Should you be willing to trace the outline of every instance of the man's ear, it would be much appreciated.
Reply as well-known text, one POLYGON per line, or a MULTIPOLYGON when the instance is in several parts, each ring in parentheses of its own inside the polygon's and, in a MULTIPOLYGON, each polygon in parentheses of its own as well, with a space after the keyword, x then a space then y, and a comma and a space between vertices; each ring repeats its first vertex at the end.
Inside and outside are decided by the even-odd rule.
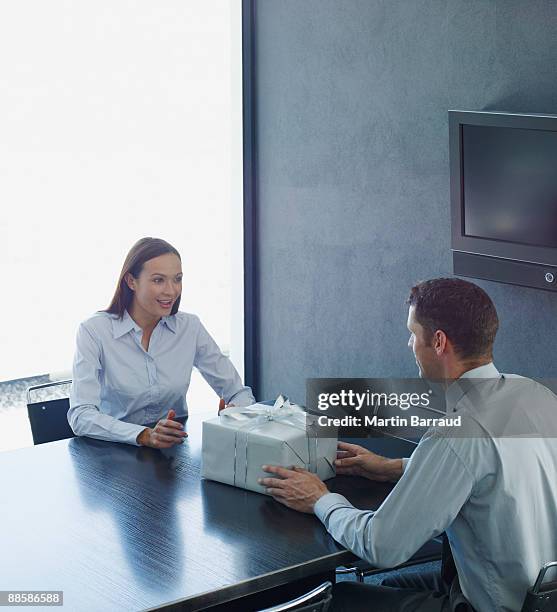
POLYGON ((136 281, 132 274, 128 272, 125 276, 124 279, 130 290, 135 291, 136 281))
POLYGON ((446 334, 441 330, 437 330, 434 335, 434 340, 433 344, 435 352, 439 357, 446 349, 448 340, 446 334))

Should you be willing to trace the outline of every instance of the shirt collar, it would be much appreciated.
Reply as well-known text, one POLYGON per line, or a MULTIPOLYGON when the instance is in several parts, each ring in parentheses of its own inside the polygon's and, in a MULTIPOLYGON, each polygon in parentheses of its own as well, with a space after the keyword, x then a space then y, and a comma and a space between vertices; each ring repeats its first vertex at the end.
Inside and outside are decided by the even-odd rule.
MULTIPOLYGON (((141 327, 139 326, 129 314, 126 309, 122 318, 114 318, 112 322, 114 339, 117 339, 121 337, 132 330, 137 331, 142 331, 141 327)), ((176 333, 176 319, 175 315, 163 316, 161 321, 171 332, 176 333)))
POLYGON ((447 412, 451 412, 455 411, 460 400, 472 389, 476 386, 474 382, 467 382, 470 380, 479 380, 499 378, 502 376, 491 361, 490 363, 474 368, 465 372, 447 388, 445 395, 447 412))
POLYGON ((490 363, 474 368, 463 373, 460 378, 499 378, 501 375, 493 363, 494 362, 490 362, 490 363))
POLYGON ((112 320, 113 334, 114 338, 117 339, 121 337, 127 333, 132 330, 141 331, 140 327, 133 319, 129 314, 127 310, 124 310, 123 318, 117 317, 112 320))
POLYGON ((171 332, 176 333, 176 316, 174 315, 168 315, 170 316, 166 316, 162 317, 162 323, 166 325, 166 326, 171 332))

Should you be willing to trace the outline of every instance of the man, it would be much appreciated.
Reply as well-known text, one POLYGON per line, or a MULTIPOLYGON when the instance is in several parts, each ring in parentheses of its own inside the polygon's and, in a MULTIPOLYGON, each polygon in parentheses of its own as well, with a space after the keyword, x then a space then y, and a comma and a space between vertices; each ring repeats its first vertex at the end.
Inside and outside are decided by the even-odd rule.
POLYGON ((492 347, 498 327, 497 312, 488 295, 475 284, 457 279, 436 279, 420 283, 410 291, 408 321, 409 341, 422 377, 446 381, 447 411, 463 416, 462 432, 451 428, 428 429, 409 460, 383 458, 359 446, 340 443, 337 473, 359 475, 374 480, 398 481, 377 512, 357 510, 343 496, 331 493, 319 478, 305 470, 263 466, 273 476, 261 480, 275 499, 298 511, 315 513, 336 540, 377 567, 393 567, 409 559, 427 540, 446 531, 458 574, 450 595, 437 589, 399 589, 343 582, 335 587, 334 610, 403 610, 438 611, 455 610, 464 596, 477 612, 520 611, 527 588, 532 585, 542 564, 557 559, 557 444, 555 440, 556 397, 544 387, 526 378, 501 376, 492 362, 492 347))

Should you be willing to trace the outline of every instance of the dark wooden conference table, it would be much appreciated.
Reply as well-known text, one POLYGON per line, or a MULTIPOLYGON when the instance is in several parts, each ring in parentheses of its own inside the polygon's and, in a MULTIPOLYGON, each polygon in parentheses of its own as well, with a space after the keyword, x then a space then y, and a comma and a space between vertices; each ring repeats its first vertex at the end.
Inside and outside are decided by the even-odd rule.
MULTIPOLYGON (((0 454, 0 590, 63 590, 64 610, 92 611, 157 609, 196 610, 228 602, 294 581, 331 572, 338 566, 352 561, 355 557, 335 542, 315 516, 302 514, 286 508, 269 497, 200 478, 201 421, 216 414, 191 415, 186 425, 189 437, 185 443, 166 452, 85 438, 74 438, 0 454)), ((331 490, 345 494, 357 507, 377 509, 393 485, 374 483, 355 477, 337 477, 327 482, 331 490)))

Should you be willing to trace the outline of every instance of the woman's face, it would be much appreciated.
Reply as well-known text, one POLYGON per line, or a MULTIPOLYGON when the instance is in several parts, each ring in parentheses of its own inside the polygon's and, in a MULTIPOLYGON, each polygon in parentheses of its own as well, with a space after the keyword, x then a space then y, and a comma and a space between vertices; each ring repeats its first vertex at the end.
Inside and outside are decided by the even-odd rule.
POLYGON ((180 259, 174 254, 168 253, 146 261, 138 278, 134 278, 131 274, 127 275, 126 280, 130 288, 134 293, 133 301, 131 307, 135 314, 156 318, 169 315, 175 302, 181 294, 182 288, 182 271, 180 259))

